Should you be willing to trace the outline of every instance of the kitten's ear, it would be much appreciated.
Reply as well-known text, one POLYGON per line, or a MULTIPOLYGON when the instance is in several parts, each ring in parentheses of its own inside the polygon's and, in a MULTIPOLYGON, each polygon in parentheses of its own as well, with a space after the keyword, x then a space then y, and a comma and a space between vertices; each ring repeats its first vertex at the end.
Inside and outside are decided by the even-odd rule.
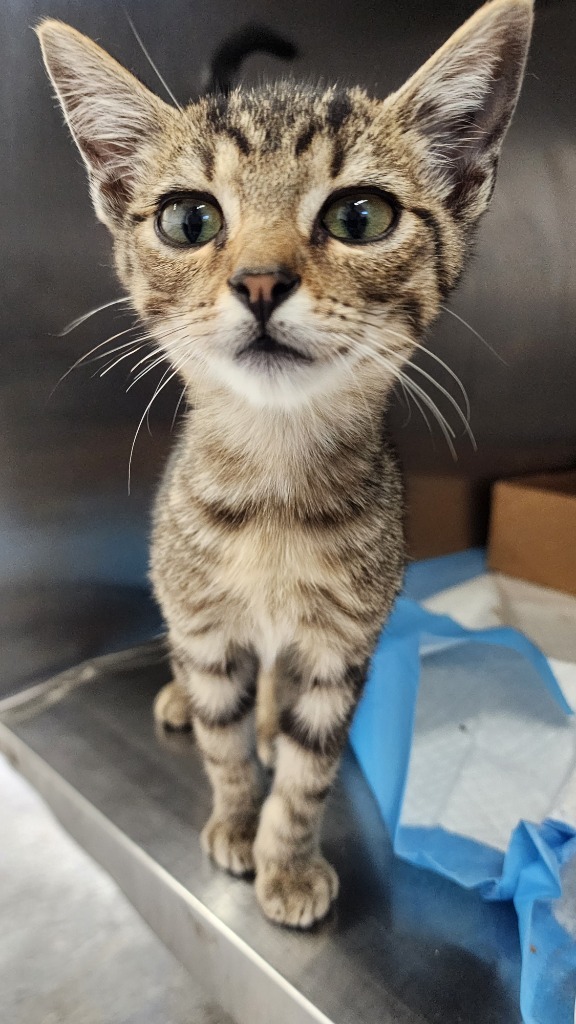
POLYGON ((473 223, 486 208, 492 193, 500 148, 515 107, 524 71, 533 17, 533 0, 492 0, 477 11, 390 100, 402 127, 419 136, 418 147, 423 157, 427 176, 453 214, 473 223))
POLYGON ((144 152, 173 111, 97 45, 74 29, 58 21, 49 19, 42 22, 37 29, 45 63, 71 131, 89 171, 92 197, 98 217, 111 228, 119 221, 130 197, 144 158, 144 152))

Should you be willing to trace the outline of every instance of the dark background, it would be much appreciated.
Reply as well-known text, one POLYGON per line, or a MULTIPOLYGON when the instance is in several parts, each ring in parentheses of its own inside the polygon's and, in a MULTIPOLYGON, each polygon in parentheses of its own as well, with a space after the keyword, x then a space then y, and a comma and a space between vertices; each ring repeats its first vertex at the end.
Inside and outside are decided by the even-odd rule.
MULTIPOLYGON (((138 438, 132 469, 132 493, 127 495, 128 458, 135 429, 163 368, 125 394, 128 378, 122 364, 101 380, 95 363, 75 370, 52 392, 59 379, 81 355, 130 323, 116 308, 101 312, 64 338, 58 335, 70 320, 122 293, 114 278, 108 233, 93 217, 82 164, 53 99, 32 27, 44 15, 60 17, 95 39, 150 86, 164 95, 131 31, 122 5, 115 0, 3 0, 0 16, 0 169, 3 205, 0 384, 0 686, 11 687, 105 649, 124 644, 159 627, 145 584, 149 506, 171 443, 171 424, 180 389, 165 389, 138 438)), ((501 475, 574 465, 576 458, 576 279, 576 162, 575 109, 576 5, 570 0, 537 4, 536 28, 527 76, 516 117, 506 143, 493 205, 481 227, 475 259, 449 307, 474 330, 445 313, 426 342, 462 379, 470 397, 477 454, 459 428, 455 464, 437 426, 430 435, 419 413, 397 402, 392 419, 416 505, 424 507, 432 531, 467 508, 468 537, 483 540, 489 482, 501 475)), ((182 103, 198 92, 211 51, 234 28, 258 20, 294 39, 302 53, 291 69, 298 76, 360 83, 382 96, 399 85, 478 5, 473 2, 432 2, 425 0, 294 0, 290 3, 219 0, 127 0, 126 7, 159 68, 182 103)), ((285 70, 272 58, 252 57, 246 63, 242 80, 252 83, 285 70)), ((418 361, 458 398, 457 388, 428 356, 418 361)), ((437 403, 456 429, 459 419, 438 392, 437 403)))

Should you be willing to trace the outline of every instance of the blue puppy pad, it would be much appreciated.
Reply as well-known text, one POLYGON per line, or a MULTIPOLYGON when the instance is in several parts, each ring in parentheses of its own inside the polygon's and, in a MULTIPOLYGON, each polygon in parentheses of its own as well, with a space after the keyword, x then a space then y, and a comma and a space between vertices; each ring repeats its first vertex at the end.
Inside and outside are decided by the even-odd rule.
MULTIPOLYGON (((445 615, 433 615, 409 598, 400 598, 375 652, 365 693, 352 725, 351 743, 390 831, 397 855, 479 891, 486 900, 512 900, 517 911, 522 952, 521 1007, 525 1024, 573 1024, 576 989, 576 831, 571 825, 545 820, 539 825, 518 819, 540 820, 570 780, 576 785, 576 736, 571 711, 544 655, 520 633, 508 628, 468 630, 445 615)), ((482 553, 476 552, 437 560, 410 567, 406 589, 422 598, 430 596, 439 561, 443 563, 441 584, 445 587, 484 572, 482 553)))

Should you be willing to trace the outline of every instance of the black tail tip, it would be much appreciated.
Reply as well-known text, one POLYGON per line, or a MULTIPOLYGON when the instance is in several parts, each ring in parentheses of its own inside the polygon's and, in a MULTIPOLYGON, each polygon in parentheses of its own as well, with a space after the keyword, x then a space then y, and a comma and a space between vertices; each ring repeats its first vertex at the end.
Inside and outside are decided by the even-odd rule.
POLYGON ((266 53, 284 60, 294 60, 299 53, 295 44, 263 25, 253 24, 245 26, 222 42, 213 55, 204 89, 204 93, 228 93, 232 87, 236 76, 246 58, 256 52, 266 53))

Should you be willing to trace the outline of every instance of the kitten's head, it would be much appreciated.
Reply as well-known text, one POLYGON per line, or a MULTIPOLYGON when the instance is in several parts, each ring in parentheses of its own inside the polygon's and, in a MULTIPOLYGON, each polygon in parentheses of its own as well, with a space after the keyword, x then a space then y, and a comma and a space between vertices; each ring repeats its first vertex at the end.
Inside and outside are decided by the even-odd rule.
POLYGON ((135 305, 185 380, 218 383, 259 404, 293 405, 312 395, 332 395, 353 379, 386 391, 460 273, 475 224, 488 205, 494 182, 499 151, 515 105, 523 73, 532 19, 532 0, 493 0, 478 11, 400 90, 381 102, 359 90, 313 89, 285 83, 203 99, 181 110, 167 105, 87 38, 57 21, 44 21, 39 29, 44 58, 72 132, 87 166, 96 213, 113 233, 118 271, 135 305))

